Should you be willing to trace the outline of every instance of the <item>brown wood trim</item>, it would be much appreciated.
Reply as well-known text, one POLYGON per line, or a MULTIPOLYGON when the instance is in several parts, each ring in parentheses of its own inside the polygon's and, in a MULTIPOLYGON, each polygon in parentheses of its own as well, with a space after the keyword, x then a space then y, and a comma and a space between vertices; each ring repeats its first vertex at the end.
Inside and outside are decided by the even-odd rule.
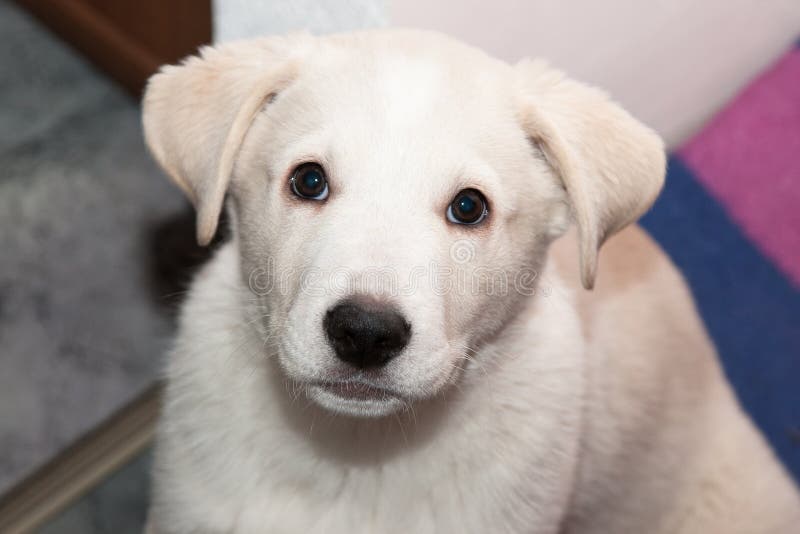
POLYGON ((42 525, 87 492, 145 448, 152 441, 159 412, 161 393, 161 384, 152 386, 133 401, 18 484, 0 499, 0 532, 7 534, 20 534, 30 532, 42 525))
POLYGON ((15 0, 20 5, 114 79, 136 97, 140 96, 148 77, 156 71, 160 65, 173 62, 195 51, 198 46, 211 41, 211 0, 120 0, 97 2, 93 0, 15 0))

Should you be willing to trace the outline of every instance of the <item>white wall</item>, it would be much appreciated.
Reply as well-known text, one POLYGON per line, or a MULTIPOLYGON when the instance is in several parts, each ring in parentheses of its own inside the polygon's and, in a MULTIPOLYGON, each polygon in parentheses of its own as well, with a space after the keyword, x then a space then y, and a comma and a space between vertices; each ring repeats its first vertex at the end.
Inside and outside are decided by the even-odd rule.
POLYGON ((388 19, 388 6, 386 0, 213 0, 212 7, 213 11, 214 41, 221 42, 243 38, 301 30, 308 30, 316 34, 352 30, 367 27, 387 25, 388 19))
POLYGON ((672 146, 689 136, 758 72, 773 61, 800 33, 800 0, 397 0, 214 0, 215 37, 217 41, 304 29, 322 33, 389 24, 434 29, 447 32, 512 62, 524 56, 542 56, 577 78, 602 86, 638 117, 658 129, 672 146))

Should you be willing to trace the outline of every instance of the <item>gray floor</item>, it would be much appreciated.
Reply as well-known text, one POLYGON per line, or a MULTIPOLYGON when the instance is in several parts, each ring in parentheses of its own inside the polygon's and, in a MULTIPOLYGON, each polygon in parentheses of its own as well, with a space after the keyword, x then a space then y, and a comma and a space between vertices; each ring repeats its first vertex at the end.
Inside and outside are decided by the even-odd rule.
POLYGON ((171 330, 170 320, 160 311, 150 283, 149 237, 154 227, 183 207, 183 199, 158 171, 143 147, 137 103, 89 66, 72 51, 11 4, 0 0, 0 73, 0 313, 0 493, 127 402, 156 378, 171 330))

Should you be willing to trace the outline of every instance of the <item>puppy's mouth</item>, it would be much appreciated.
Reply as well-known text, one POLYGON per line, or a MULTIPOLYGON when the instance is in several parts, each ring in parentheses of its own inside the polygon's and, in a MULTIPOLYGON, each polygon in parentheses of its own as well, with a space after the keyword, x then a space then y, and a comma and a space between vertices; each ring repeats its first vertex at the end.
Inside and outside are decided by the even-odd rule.
POLYGON ((352 380, 348 381, 338 381, 334 382, 326 381, 313 383, 312 386, 320 389, 325 392, 345 400, 360 401, 384 401, 392 399, 396 399, 400 397, 397 393, 391 390, 365 382, 358 380, 352 380))
POLYGON ((326 381, 312 382, 306 390, 309 398, 328 410, 338 414, 362 417, 378 417, 385 416, 401 409, 405 403, 402 396, 396 391, 374 384, 360 380, 348 380, 344 381, 326 381))

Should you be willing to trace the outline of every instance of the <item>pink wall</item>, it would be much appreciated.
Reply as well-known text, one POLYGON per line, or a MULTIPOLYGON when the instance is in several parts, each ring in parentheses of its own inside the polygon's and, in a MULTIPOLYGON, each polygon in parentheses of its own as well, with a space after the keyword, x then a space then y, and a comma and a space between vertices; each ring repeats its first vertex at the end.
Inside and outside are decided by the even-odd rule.
POLYGON ((576 77, 602 86, 637 116, 659 130, 673 146, 692 133, 750 79, 779 55, 800 34, 800 0, 602 0, 495 0, 489 1, 467 0, 391 0, 389 18, 391 25, 436 29, 449 33, 511 61, 526 56, 541 56, 576 77))

